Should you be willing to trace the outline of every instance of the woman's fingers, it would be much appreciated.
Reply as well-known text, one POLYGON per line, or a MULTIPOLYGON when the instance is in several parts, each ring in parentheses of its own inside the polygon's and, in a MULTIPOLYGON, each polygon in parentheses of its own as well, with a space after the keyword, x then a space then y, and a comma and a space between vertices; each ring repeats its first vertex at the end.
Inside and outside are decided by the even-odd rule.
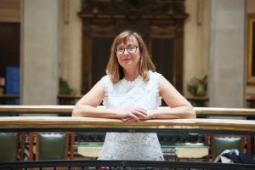
POLYGON ((138 117, 142 119, 144 119, 148 118, 148 115, 145 110, 135 109, 134 111, 133 109, 133 114, 134 114, 138 117))
POLYGON ((142 108, 136 107, 138 108, 133 108, 127 111, 125 115, 126 115, 123 119, 122 117, 122 121, 126 122, 129 121, 129 122, 132 121, 138 121, 146 119, 150 118, 149 117, 146 110, 142 108))
POLYGON ((123 118, 122 120, 123 122, 127 122, 136 121, 134 119, 130 117, 125 117, 127 118, 123 118))
POLYGON ((145 115, 147 115, 147 110, 146 110, 142 108, 136 108, 133 110, 135 110, 145 115))
POLYGON ((130 117, 135 120, 138 121, 140 120, 138 116, 132 112, 129 114, 128 113, 128 117, 130 117))

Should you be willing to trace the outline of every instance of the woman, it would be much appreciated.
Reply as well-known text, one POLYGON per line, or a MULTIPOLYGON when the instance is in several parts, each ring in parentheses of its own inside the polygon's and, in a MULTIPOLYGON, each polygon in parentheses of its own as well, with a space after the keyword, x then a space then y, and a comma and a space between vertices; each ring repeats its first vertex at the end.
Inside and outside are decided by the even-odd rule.
MULTIPOLYGON (((117 35, 112 44, 110 58, 106 69, 107 75, 102 78, 90 91, 77 102, 73 111, 73 116, 112 118, 120 119, 123 121, 137 121, 149 119, 164 119, 187 118, 195 118, 196 116, 190 103, 160 74, 155 71, 155 67, 151 60, 146 46, 140 35, 138 33, 130 31, 125 31, 117 35), (161 103, 161 96, 169 107, 169 109, 159 110, 158 107, 161 103), (97 107, 102 101, 105 108, 97 107)), ((161 151, 160 146, 156 133, 107 133, 105 139, 105 140, 99 159, 104 160, 163 160, 163 156, 161 151)))

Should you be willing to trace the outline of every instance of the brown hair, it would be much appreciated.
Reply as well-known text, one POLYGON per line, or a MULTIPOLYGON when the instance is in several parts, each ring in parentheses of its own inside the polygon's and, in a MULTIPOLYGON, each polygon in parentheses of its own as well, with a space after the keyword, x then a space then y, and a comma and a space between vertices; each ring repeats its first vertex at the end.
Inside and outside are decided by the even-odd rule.
POLYGON ((132 37, 131 36, 135 37, 138 42, 140 54, 139 71, 139 73, 142 77, 144 81, 148 81, 149 77, 148 76, 148 70, 155 71, 155 66, 152 61, 147 48, 141 36, 136 32, 130 31, 131 30, 126 30, 117 35, 114 40, 112 44, 109 61, 108 62, 106 69, 106 73, 110 76, 113 83, 116 83, 124 77, 124 73, 123 69, 118 62, 116 54, 116 49, 119 44, 123 42, 126 42, 128 38, 132 37))

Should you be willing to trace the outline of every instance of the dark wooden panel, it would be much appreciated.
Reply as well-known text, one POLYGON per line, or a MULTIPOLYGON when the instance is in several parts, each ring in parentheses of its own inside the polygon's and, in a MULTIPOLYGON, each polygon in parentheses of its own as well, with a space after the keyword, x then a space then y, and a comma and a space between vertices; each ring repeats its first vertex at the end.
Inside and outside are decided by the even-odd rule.
POLYGON ((18 23, 0 23, 0 77, 1 77, 5 76, 5 72, 6 66, 19 66, 20 60, 20 24, 18 23))
POLYGON ((110 50, 113 39, 114 38, 106 37, 94 37, 92 43, 92 80, 92 84, 95 84, 101 77, 105 75, 105 70, 108 60, 110 54, 110 50))
POLYGON ((172 39, 168 38, 152 38, 152 57, 153 61, 157 68, 157 71, 169 79, 170 82, 172 82, 174 77, 173 76, 173 71, 172 67, 174 63, 173 62, 173 44, 172 39))

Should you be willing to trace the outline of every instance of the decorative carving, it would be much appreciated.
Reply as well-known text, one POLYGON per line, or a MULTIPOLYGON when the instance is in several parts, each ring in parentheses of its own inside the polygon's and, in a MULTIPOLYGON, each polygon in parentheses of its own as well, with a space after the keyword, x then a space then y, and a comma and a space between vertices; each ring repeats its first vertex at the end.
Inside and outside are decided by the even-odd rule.
POLYGON ((155 30, 159 30, 165 35, 166 32, 170 32, 171 36, 173 33, 173 25, 180 25, 176 31, 183 31, 183 22, 187 15, 185 12, 184 4, 184 0, 83 0, 82 5, 82 9, 79 15, 83 18, 83 22, 86 26, 84 30, 85 34, 96 34, 96 35, 107 32, 110 34, 112 32, 120 32, 121 30, 128 29, 137 30, 143 32, 145 30, 154 32, 155 30))
POLYGON ((151 17, 156 18, 159 16, 166 17, 177 16, 177 15, 181 16, 181 15, 185 16, 184 5, 184 0, 83 0, 82 7, 82 14, 89 16, 99 16, 103 15, 115 17, 124 17, 130 20, 138 20, 144 17, 151 17))
POLYGON ((82 9, 79 15, 82 18, 83 24, 83 82, 82 89, 83 93, 87 92, 97 80, 100 77, 104 74, 104 69, 100 70, 93 70, 93 64, 104 68, 108 53, 107 52, 110 48, 112 38, 118 33, 127 29, 133 30, 139 32, 145 40, 153 56, 155 56, 154 61, 158 68, 158 71, 162 73, 182 93, 183 52, 183 41, 184 19, 188 16, 185 12, 184 4, 185 0, 82 0, 82 9), (100 63, 96 61, 97 56, 100 61, 100 63), (103 52, 98 51, 100 48, 103 52))

